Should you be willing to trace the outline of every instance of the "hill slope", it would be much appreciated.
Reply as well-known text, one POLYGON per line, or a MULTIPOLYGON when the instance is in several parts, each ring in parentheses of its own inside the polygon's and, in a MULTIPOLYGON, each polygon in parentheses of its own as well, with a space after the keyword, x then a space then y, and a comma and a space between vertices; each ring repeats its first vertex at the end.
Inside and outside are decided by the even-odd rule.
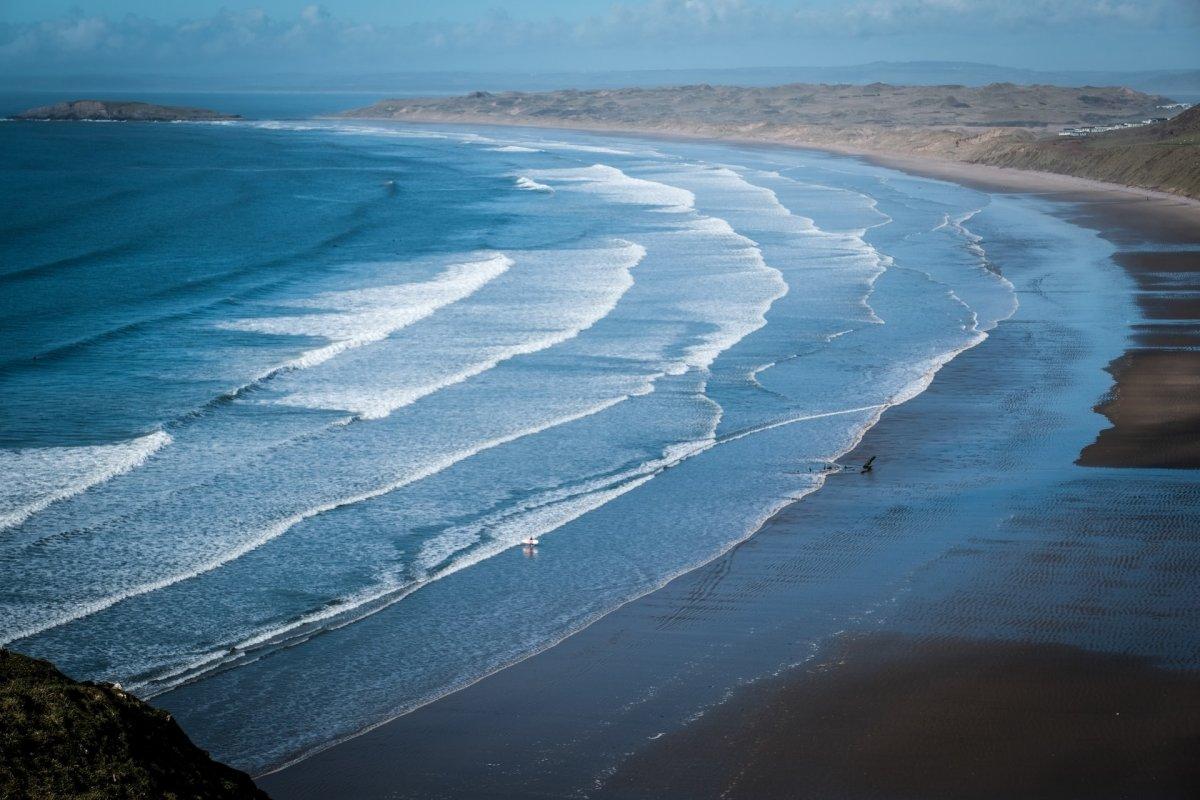
POLYGON ((1124 88, 1029 86, 1001 83, 984 86, 899 86, 876 83, 865 85, 792 84, 772 87, 692 86, 583 91, 475 93, 456 97, 424 97, 382 101, 365 109, 347 112, 347 116, 382 116, 417 119, 480 117, 532 123, 547 119, 663 126, 697 124, 740 126, 756 124, 788 125, 933 125, 1035 127, 1075 125, 1140 119, 1158 114, 1156 108, 1170 100, 1124 88))
POLYGON ((824 148, 863 154, 925 156, 957 161, 1053 172, 1200 197, 1200 145, 1195 134, 1195 109, 1166 123, 1080 138, 1057 137, 1063 127, 1133 121, 1164 115, 1168 98, 1116 87, 1021 86, 1005 83, 976 87, 957 86, 825 85, 796 84, 764 88, 696 86, 588 91, 477 93, 455 97, 428 97, 386 100, 343 116, 431 122, 500 124, 621 131, 763 141, 824 148))
POLYGON ((218 763, 194 745, 166 712, 157 710, 112 685, 72 681, 48 663, 0 649, 0 798, 39 800, 66 800, 73 798, 92 800, 166 800, 172 798, 227 800, 268 800, 247 775, 218 763))
POLYGON ((975 157, 975 161, 992 165, 1061 173, 1121 184, 1132 185, 1200 198, 1200 107, 1194 107, 1166 122, 1086 137, 1011 143, 975 157))

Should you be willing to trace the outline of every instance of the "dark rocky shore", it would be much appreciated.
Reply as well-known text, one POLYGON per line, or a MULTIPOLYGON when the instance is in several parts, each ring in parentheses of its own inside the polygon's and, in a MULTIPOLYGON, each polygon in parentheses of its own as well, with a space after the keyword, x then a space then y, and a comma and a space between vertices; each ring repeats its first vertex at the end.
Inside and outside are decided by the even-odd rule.
POLYGON ((0 649, 0 796, 9 800, 67 800, 77 798, 92 800, 163 800, 173 798, 196 800, 267 800, 267 794, 256 788, 249 776, 212 760, 207 753, 195 746, 168 713, 153 708, 112 684, 73 681, 47 662, 0 649))
POLYGON ((240 119, 239 115, 231 115, 207 109, 158 105, 139 102, 89 100, 63 102, 31 109, 14 116, 14 119, 32 121, 208 121, 240 119))

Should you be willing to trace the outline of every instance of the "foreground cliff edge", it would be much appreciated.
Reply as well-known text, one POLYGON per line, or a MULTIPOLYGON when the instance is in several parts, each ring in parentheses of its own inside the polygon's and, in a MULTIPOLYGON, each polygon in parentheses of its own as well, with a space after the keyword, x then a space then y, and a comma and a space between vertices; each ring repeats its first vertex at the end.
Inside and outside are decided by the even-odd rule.
POLYGON ((242 117, 200 108, 155 105, 142 102, 122 101, 74 100, 30 109, 14 116, 13 119, 31 121, 203 121, 234 120, 242 117))
POLYGON ((206 752, 195 746, 168 713, 158 710, 111 684, 73 681, 47 662, 0 649, 0 797, 63 800, 67 798, 153 800, 187 797, 219 800, 268 799, 246 774, 212 760, 206 752))
POLYGON ((354 118, 382 118, 418 122, 513 125, 669 135, 802 146, 856 155, 917 157, 925 160, 1054 173, 1200 199, 1200 107, 1180 112, 1182 105, 1168 98, 1119 87, 1069 87, 996 84, 981 87, 794 84, 774 87, 696 86, 588 91, 473 93, 466 96, 389 99, 341 115, 354 118), (1131 125, 1105 133, 1103 127, 1131 125))

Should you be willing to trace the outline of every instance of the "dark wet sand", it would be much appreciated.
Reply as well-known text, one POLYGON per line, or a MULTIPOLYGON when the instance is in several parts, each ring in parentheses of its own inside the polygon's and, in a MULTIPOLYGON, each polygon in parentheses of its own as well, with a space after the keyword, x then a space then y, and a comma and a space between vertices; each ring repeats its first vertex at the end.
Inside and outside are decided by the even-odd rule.
POLYGON ((607 785, 604 797, 721 798, 1137 798, 1196 797, 1200 782, 1200 681, 1193 675, 1164 672, 1137 658, 1100 655, 1072 647, 991 641, 920 639, 884 633, 845 638, 827 661, 751 690, 680 733, 633 757, 607 785))
POLYGON ((1102 477, 1070 481, 1054 503, 999 525, 1043 532, 1034 548, 1003 538, 983 538, 944 557, 983 578, 944 595, 913 600, 889 622, 896 632, 848 633, 816 663, 746 689, 701 720, 642 749, 626 760, 596 796, 610 798, 1001 798, 1200 798, 1200 640, 1185 619, 1200 613, 1197 591, 1179 586, 1200 579, 1200 513, 1195 472, 1176 480, 1161 472, 1131 473, 1128 468, 1186 469, 1200 466, 1200 281, 1200 227, 1189 213, 1158 213, 1140 201, 1067 194, 1055 197, 1076 205, 1070 215, 1080 224, 1100 230, 1121 249, 1114 257, 1136 283, 1135 298, 1145 321, 1132 327, 1130 349, 1108 367, 1116 382, 1096 409, 1112 423, 1080 454, 1079 466, 1125 468, 1099 475, 1130 477, 1127 487, 1102 477), (1078 639, 1095 650, 1052 643, 1056 639, 1078 639), (1014 639, 986 638, 992 625, 1014 639), (1101 621, 1128 634, 1105 636, 1101 621))
POLYGON ((1109 398, 1096 409, 1108 417, 1114 427, 1101 433, 1096 442, 1082 452, 1079 463, 1089 466, 1128 466, 1186 468, 1200 468, 1200 255, 1200 253, 1200 250, 1123 252, 1116 259, 1138 283, 1137 299, 1146 321, 1135 328, 1133 348, 1109 366, 1117 383, 1109 398))
MULTIPOLYGON (((1179 798, 1200 796, 1200 702, 1200 472, 1176 469, 1088 468, 1074 463, 1105 423, 1090 410, 1108 386, 1101 367, 1120 352, 1100 351, 1088 325, 1056 310, 1079 291, 1051 270, 1033 274, 1017 244, 989 243, 989 254, 1018 287, 1022 308, 983 344, 950 362, 921 397, 889 411, 846 462, 880 455, 875 473, 835 475, 822 491, 783 511, 746 543, 547 650, 466 689, 259 781, 275 798, 716 798, 732 786, 730 797, 905 798, 1179 798)), ((1104 229, 1127 252, 1163 237, 1178 248, 1200 232, 1184 223, 1139 228, 1139 209, 1092 202, 1071 212, 1104 229)), ((1160 385, 1145 370, 1118 372, 1127 387, 1160 385)), ((1112 412, 1121 430, 1144 418, 1112 412)), ((1133 452, 1147 452, 1157 440, 1143 438, 1133 452)), ((1177 438, 1198 436, 1186 419, 1177 438)), ((1136 390, 1117 388, 1128 406, 1136 390)), ((1156 374, 1178 374, 1174 360, 1156 374)))
POLYGON ((1105 467, 1133 466, 1137 467, 1200 468, 1200 351, 1194 350, 1180 352, 1166 349, 1133 349, 1109 367, 1117 383, 1110 398, 1096 408, 1109 419, 1113 427, 1100 433, 1096 442, 1082 451, 1079 463, 1086 466, 1105 467))
POLYGON ((1200 208, 1195 201, 1054 175, 912 157, 868 157, 869 161, 931 177, 947 179, 988 191, 1009 191, 1041 195, 1076 206, 1072 215, 1079 224, 1098 230, 1121 248, 1114 258, 1133 278, 1137 288, 1135 295, 1145 322, 1134 327, 1131 348, 1108 366, 1116 383, 1110 395, 1095 409, 1109 418, 1112 427, 1081 453, 1079 463, 1091 467, 1200 468, 1200 353, 1193 349, 1200 347, 1200 208))

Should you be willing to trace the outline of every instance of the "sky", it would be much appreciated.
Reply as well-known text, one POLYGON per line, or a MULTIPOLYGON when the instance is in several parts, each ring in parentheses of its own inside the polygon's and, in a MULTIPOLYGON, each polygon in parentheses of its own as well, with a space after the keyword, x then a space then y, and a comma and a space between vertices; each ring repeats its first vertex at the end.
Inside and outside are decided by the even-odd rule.
POLYGON ((189 75, 352 74, 438 70, 539 72, 850 65, 875 61, 968 61, 1036 69, 1140 70, 1200 67, 1200 0, 620 0, 332 0, 323 5, 283 0, 0 0, 0 70, 12 75, 119 74, 189 75))

